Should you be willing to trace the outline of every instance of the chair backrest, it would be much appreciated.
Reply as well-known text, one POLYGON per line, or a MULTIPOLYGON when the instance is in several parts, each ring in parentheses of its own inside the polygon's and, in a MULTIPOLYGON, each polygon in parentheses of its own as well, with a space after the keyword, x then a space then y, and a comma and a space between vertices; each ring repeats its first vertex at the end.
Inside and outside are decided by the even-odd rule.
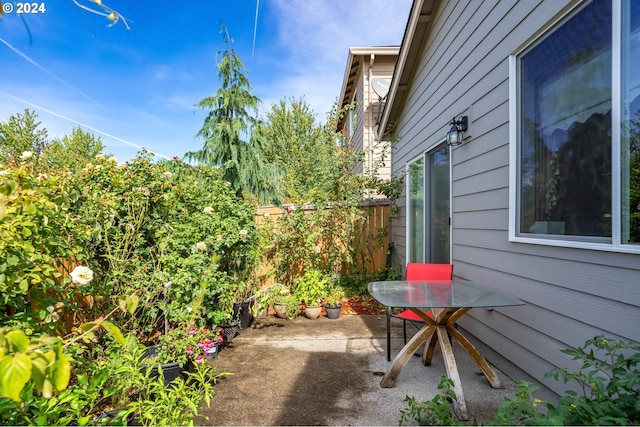
POLYGON ((405 278, 407 281, 422 280, 450 280, 453 278, 452 274, 453 268, 453 264, 421 263, 408 263, 407 265, 405 278))
MULTIPOLYGON (((426 280, 441 281, 448 281, 452 280, 453 264, 421 263, 407 263, 405 278, 408 281, 421 281, 426 280)), ((451 297, 451 289, 449 283, 444 284, 432 284, 431 289, 430 298, 433 298, 444 306, 451 297)), ((405 291, 405 295, 408 301, 424 300, 425 291, 422 286, 413 286, 409 283, 405 291)))

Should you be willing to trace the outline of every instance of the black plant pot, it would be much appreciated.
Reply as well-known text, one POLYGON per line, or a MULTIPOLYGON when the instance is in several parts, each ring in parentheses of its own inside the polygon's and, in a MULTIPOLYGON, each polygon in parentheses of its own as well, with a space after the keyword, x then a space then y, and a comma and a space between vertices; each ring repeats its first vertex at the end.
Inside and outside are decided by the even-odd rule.
POLYGON ((223 342, 228 343, 232 341, 235 336, 239 333, 240 328, 239 324, 237 324, 236 322, 224 325, 219 325, 219 327, 223 329, 222 338, 223 338, 223 342))
POLYGON ((235 302, 233 306, 233 319, 238 320, 240 329, 246 329, 250 327, 254 319, 252 312, 252 306, 254 302, 252 299, 247 301, 239 302, 235 302))
POLYGON ((334 305, 325 304, 325 309, 327 317, 331 319, 337 319, 340 315, 342 304, 334 305))
MULTIPOLYGON (((185 373, 184 375, 185 368, 181 367, 177 362, 161 364, 154 363, 152 364, 151 373, 152 378, 159 376, 158 367, 161 367, 164 377, 164 381, 165 385, 170 384, 174 379, 179 378, 185 379, 185 373)), ((145 359, 150 359, 154 358, 157 354, 157 350, 156 346, 150 346, 145 349, 144 355, 145 359)))

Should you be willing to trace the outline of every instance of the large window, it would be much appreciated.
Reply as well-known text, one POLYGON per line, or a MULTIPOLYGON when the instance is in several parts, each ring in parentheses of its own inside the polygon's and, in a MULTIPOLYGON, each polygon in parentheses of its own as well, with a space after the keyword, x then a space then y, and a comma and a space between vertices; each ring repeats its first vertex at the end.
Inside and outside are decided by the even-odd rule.
POLYGON ((640 244, 640 149, 638 141, 640 126, 640 57, 639 2, 610 0, 593 0, 578 10, 517 56, 513 62, 517 97, 515 119, 517 146, 515 238, 552 240, 620 247, 631 244, 640 244))

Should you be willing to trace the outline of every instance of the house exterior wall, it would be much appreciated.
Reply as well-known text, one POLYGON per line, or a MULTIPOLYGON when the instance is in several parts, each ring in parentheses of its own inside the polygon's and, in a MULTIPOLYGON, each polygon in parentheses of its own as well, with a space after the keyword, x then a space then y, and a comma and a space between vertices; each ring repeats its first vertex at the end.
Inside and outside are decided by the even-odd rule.
POLYGON ((371 69, 367 64, 364 68, 362 78, 363 99, 367 100, 363 104, 363 140, 367 142, 364 151, 364 158, 363 162, 365 172, 373 170, 376 170, 378 177, 384 179, 389 179, 391 171, 389 141, 378 141, 378 125, 384 102, 379 100, 379 95, 375 93, 371 82, 373 78, 382 78, 391 81, 396 61, 396 55, 390 56, 384 56, 380 55, 375 57, 375 61, 371 69))
MULTIPOLYGON (((355 92, 354 99, 357 103, 355 110, 356 119, 351 141, 352 146, 355 151, 363 151, 365 147, 364 131, 365 125, 365 113, 364 115, 365 107, 365 102, 363 102, 364 96, 364 87, 362 79, 360 79, 355 92)), ((363 165, 361 162, 357 167, 357 172, 363 173, 363 165)))
MULTIPOLYGON (((392 155, 392 173, 404 173, 407 163, 443 142, 453 116, 468 115, 470 121, 465 144, 451 149, 451 218, 452 260, 455 275, 511 294, 525 301, 526 306, 472 310, 458 324, 471 334, 489 361, 516 380, 525 379, 540 382, 551 392, 560 394, 569 387, 552 379, 542 380, 545 373, 556 367, 581 368, 558 350, 579 346, 596 335, 640 342, 640 255, 509 242, 509 57, 573 2, 556 0, 538 1, 503 0, 487 2, 436 2, 426 38, 420 41, 420 53, 411 74, 405 98, 395 122, 398 141, 392 155)), ((396 245, 396 264, 406 265, 406 206, 404 197, 397 202, 402 211, 392 226, 392 239, 396 245)))
POLYGON ((372 79, 378 77, 391 81, 397 57, 398 47, 372 47, 368 48, 351 48, 342 92, 340 96, 342 106, 356 101, 357 105, 355 109, 344 122, 338 125, 350 129, 350 146, 355 150, 364 153, 363 161, 356 167, 356 172, 367 173, 374 171, 379 178, 389 179, 391 171, 389 142, 378 140, 378 121, 382 112, 384 101, 380 102, 378 94, 373 90, 372 79), (346 93, 344 86, 353 79, 355 81, 353 90, 346 93), (359 64, 355 72, 348 67, 353 66, 355 69, 355 64, 359 64), (349 120, 355 116, 355 125, 349 120))

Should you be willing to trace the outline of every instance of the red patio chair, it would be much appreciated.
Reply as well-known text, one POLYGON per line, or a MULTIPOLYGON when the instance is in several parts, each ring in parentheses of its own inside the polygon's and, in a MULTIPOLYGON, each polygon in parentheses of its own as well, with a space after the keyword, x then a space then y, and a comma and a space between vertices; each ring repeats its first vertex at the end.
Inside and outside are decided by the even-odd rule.
MULTIPOLYGON (((408 263, 406 269, 405 280, 410 281, 437 280, 452 280, 453 264, 419 263, 408 263)), ((391 361, 391 317, 403 319, 403 331, 404 343, 407 344, 407 338, 406 325, 407 321, 424 323, 424 320, 410 310, 404 308, 398 313, 393 313, 393 307, 387 307, 386 311, 387 323, 387 360, 391 361)), ((423 292, 423 288, 413 287, 407 287, 407 293, 423 292)), ((431 311, 425 313, 431 317, 431 311)))

